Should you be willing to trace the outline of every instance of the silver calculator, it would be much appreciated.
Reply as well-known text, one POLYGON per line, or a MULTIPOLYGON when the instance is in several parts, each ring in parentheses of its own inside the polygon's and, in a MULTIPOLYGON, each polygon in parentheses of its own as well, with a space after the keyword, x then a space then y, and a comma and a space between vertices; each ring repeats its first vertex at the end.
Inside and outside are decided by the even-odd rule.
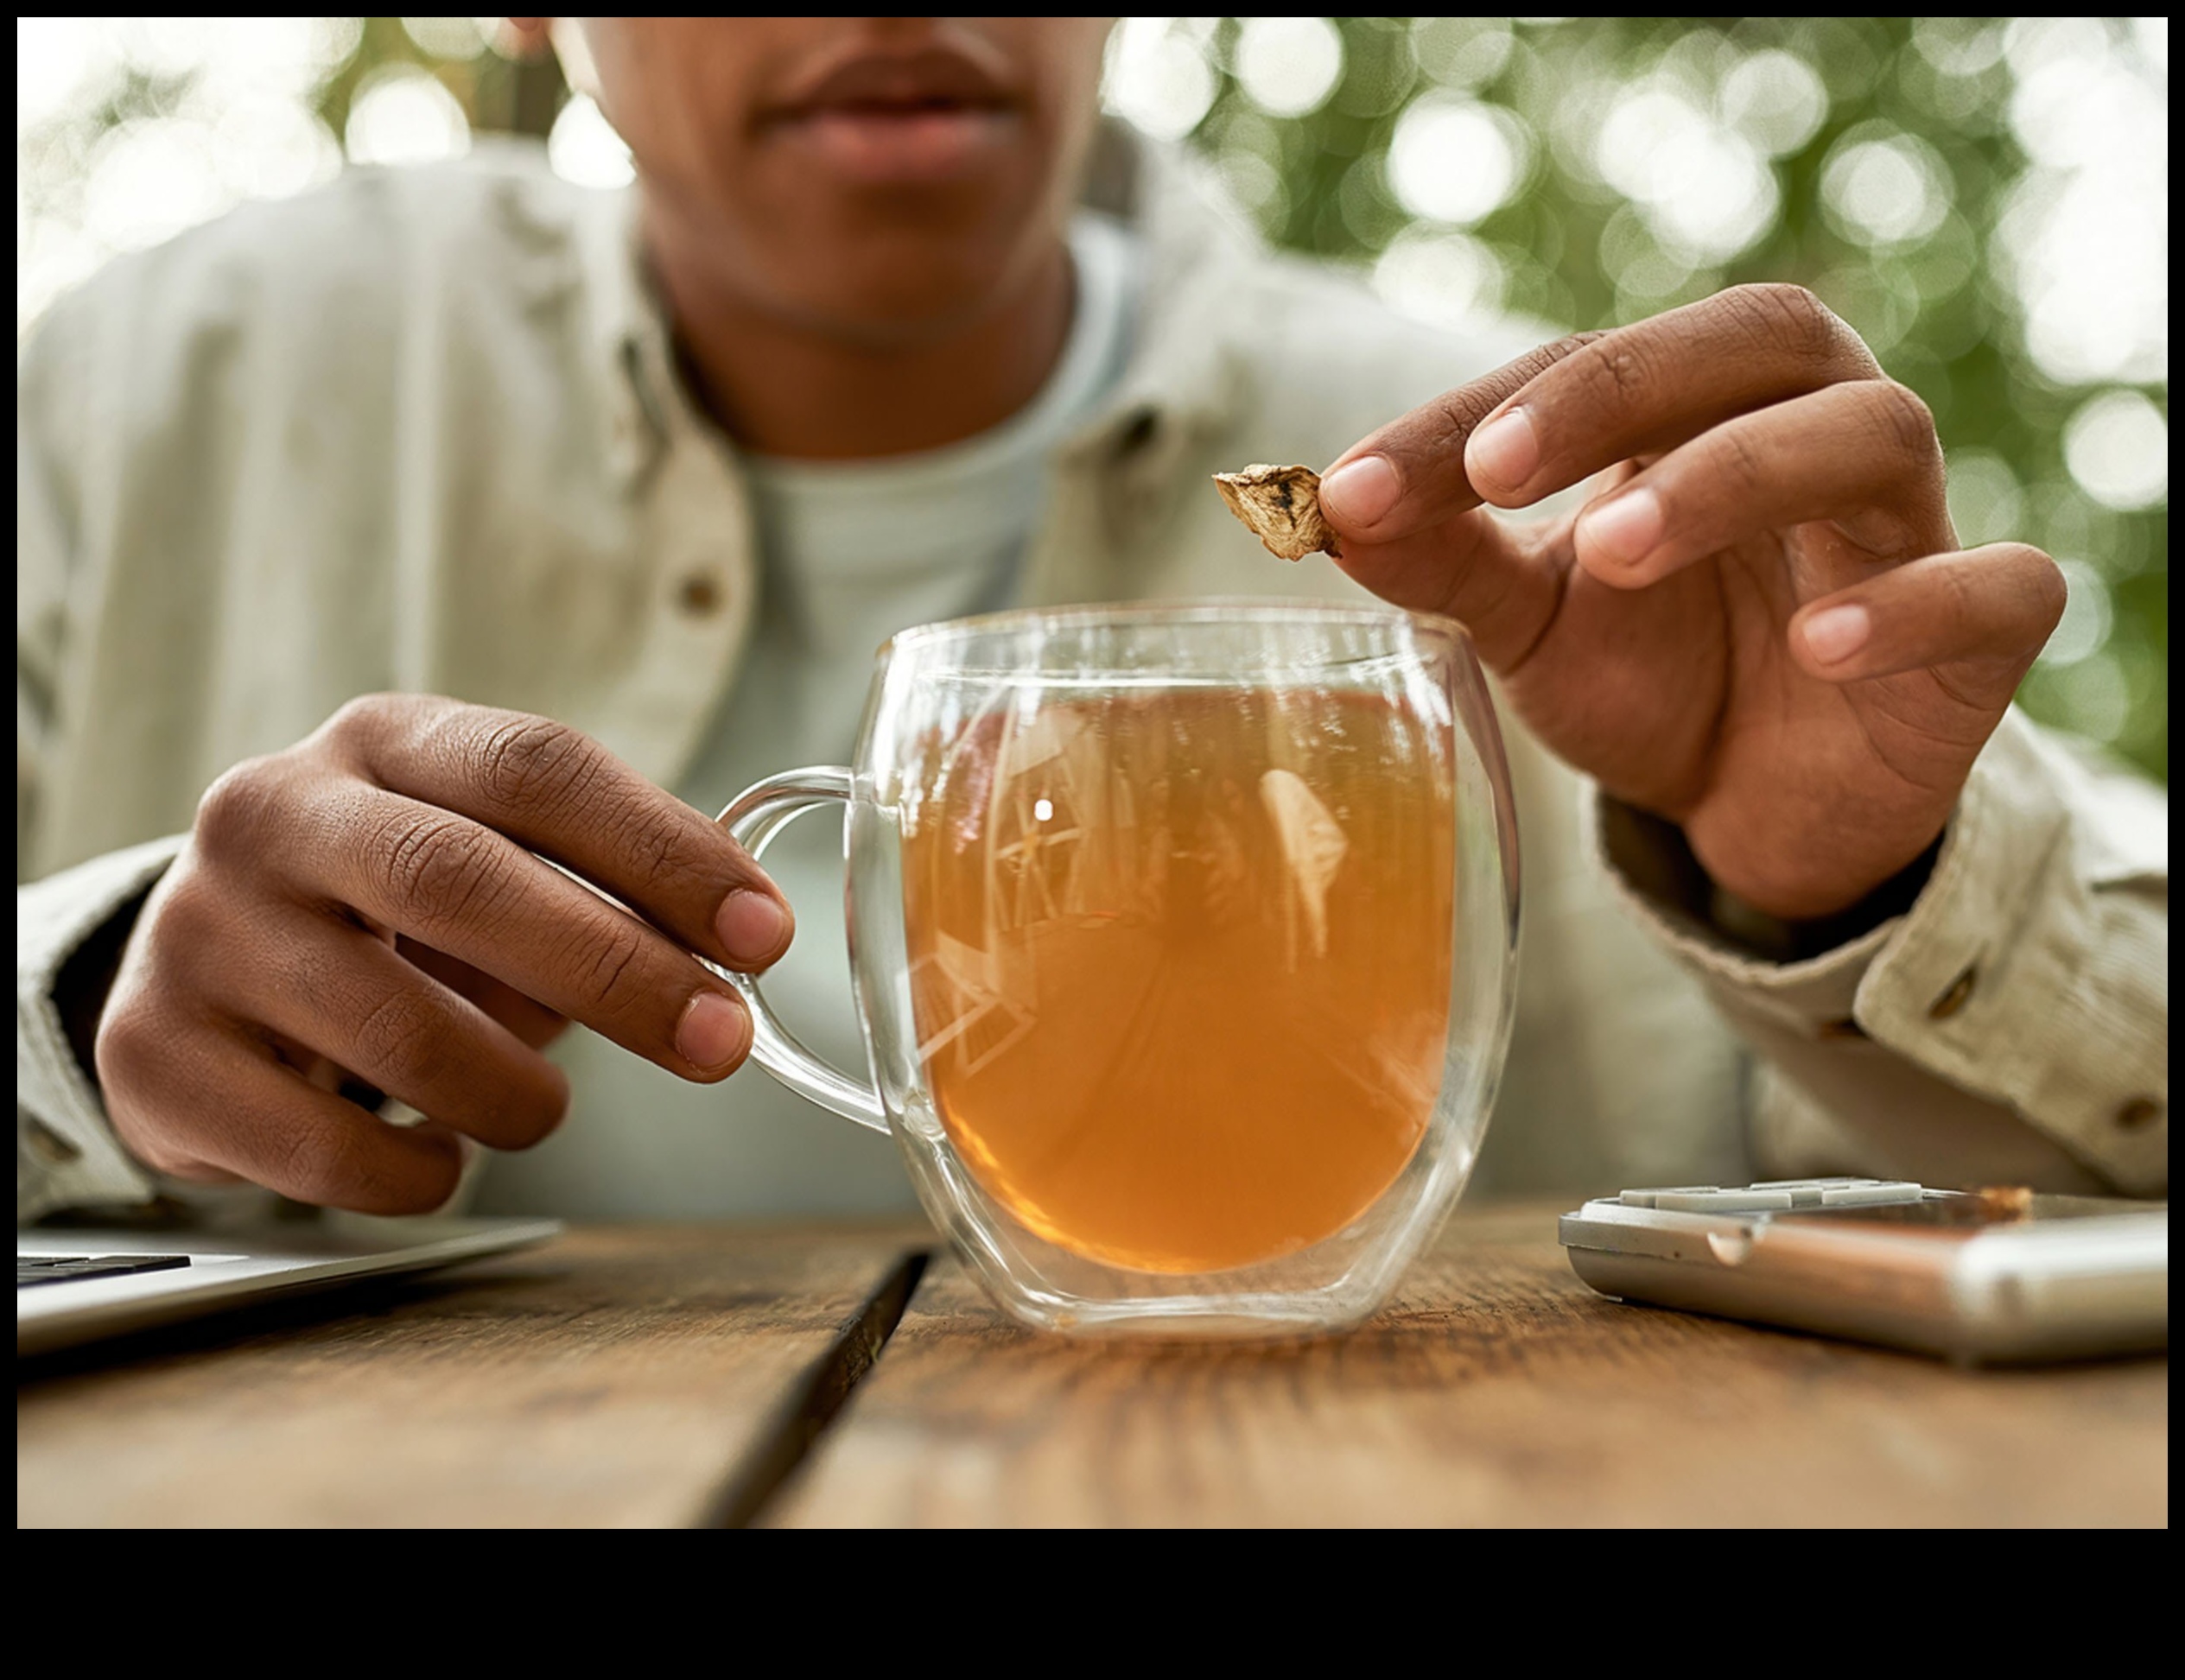
POLYGON ((1622 1300, 1890 1345, 1968 1362, 2024 1362, 2161 1350, 2167 1347, 2167 1204, 2034 1194, 2023 1189, 1937 1189, 1906 1181, 1828 1177, 1758 1182, 1743 1187, 1684 1186, 1636 1189, 1590 1201, 1559 1220, 1559 1236, 1577 1275, 1597 1292, 1622 1300))

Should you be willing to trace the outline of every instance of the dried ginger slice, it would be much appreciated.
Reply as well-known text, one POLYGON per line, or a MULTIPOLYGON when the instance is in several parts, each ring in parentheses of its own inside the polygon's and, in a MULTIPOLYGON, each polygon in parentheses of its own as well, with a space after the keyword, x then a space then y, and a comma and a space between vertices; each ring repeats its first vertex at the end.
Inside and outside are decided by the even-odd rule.
POLYGON ((1217 489, 1232 512, 1275 555, 1294 561, 1314 551, 1339 555, 1337 536, 1321 515, 1318 500, 1319 475, 1304 466, 1280 466, 1255 463, 1237 472, 1212 475, 1217 489))

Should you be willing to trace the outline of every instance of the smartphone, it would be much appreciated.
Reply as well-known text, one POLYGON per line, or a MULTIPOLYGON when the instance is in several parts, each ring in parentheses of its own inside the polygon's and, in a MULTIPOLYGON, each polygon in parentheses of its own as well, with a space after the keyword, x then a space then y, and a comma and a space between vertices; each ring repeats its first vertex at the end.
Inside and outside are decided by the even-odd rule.
POLYGON ((2031 1362, 2164 1350, 2167 1346, 2167 1204, 2042 1195, 2018 1187, 1952 1191, 1902 1181, 1820 1178, 1759 1182, 1744 1187, 1686 1186, 1633 1190, 1587 1202, 1559 1220, 1559 1236, 1577 1275, 1598 1293, 1623 1300, 1893 1346, 1971 1363, 2031 1362))

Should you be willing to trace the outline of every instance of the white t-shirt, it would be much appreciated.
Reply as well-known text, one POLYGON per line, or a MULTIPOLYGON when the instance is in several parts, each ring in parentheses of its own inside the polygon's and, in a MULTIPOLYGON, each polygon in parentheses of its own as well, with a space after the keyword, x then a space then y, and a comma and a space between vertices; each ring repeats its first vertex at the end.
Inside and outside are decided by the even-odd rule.
MULTIPOLYGON (((1140 268, 1136 240, 1118 224, 1088 212, 1070 230, 1076 288, 1071 331, 1056 369, 1031 404, 995 430, 945 449, 876 462, 814 463, 754 457, 746 460, 764 564, 763 593, 749 652, 716 726, 676 794, 711 815, 759 778, 800 765, 848 763, 878 647, 903 627, 997 609, 1015 598, 1019 561, 1041 516, 1053 450, 1094 413, 1126 361, 1140 268)), ((906 1210, 916 1203, 890 1141, 813 1106, 750 1064, 722 1086, 692 1086, 578 1027, 554 1051, 572 1080, 572 1112, 561 1131, 536 1150, 491 1162, 479 1197, 484 1208, 547 1208, 577 1219, 753 1216, 906 1210)), ((840 825, 816 813, 795 823, 770 848, 765 865, 797 910, 797 937, 765 982, 778 1012, 815 1052, 861 1075, 867 1064, 852 1005, 843 910, 840 825)))

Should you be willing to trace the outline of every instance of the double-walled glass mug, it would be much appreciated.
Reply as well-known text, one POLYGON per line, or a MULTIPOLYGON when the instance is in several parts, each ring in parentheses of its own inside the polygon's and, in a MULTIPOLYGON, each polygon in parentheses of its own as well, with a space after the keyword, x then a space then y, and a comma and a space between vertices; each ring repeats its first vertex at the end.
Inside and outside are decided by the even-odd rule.
POLYGON ((881 650, 853 767, 793 770, 747 789, 721 819, 756 857, 797 815, 835 801, 847 804, 848 930, 869 1079, 823 1064, 773 1015, 760 977, 730 975, 752 1008, 755 1059, 779 1081, 839 1114, 894 1135, 924 1203, 999 1303, 1029 1325, 1082 1334, 1296 1335, 1346 1326, 1372 1312, 1440 1224, 1472 1169, 1509 1037, 1518 898, 1515 825, 1502 739, 1468 635, 1452 621, 1388 610, 1254 601, 1015 612, 908 630, 881 650))

